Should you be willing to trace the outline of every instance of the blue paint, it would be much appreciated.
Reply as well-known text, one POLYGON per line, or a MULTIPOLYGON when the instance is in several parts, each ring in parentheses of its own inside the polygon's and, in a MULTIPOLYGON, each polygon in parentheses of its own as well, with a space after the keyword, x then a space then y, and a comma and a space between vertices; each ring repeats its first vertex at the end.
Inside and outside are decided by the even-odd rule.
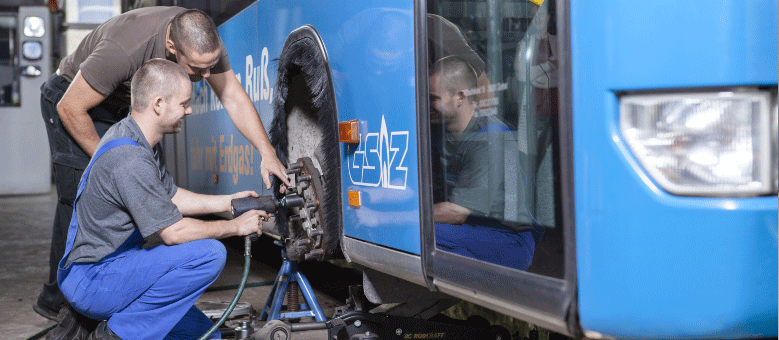
MULTIPOLYGON (((345 235, 419 255, 420 241, 416 128, 416 108, 412 1, 378 1, 342 2, 302 1, 293 3, 278 0, 256 2, 218 28, 228 52, 232 68, 254 101, 266 130, 273 119, 272 100, 277 76, 275 59, 279 56, 286 38, 291 31, 306 24, 312 25, 322 37, 330 62, 338 112, 338 120, 360 119, 363 129, 361 151, 342 144, 342 179, 344 196, 349 189, 362 191, 363 204, 360 209, 349 208, 347 196, 343 198, 345 235), (355 159, 355 154, 368 156, 355 159)), ((197 192, 223 194, 250 189, 267 194, 260 175, 260 156, 234 126, 224 109, 216 107, 218 102, 204 81, 195 86, 193 97, 195 114, 186 118, 189 188, 197 192), (218 182, 214 184, 214 174, 218 174, 218 182)))
POLYGON ((744 85, 777 85, 777 3, 773 1, 604 1, 571 1, 573 95, 574 173, 579 310, 582 328, 617 337, 683 337, 706 338, 758 336, 777 336, 777 196, 739 199, 679 197, 670 195, 655 185, 644 173, 627 149, 618 131, 618 99, 613 90, 641 90, 744 85))
MULTIPOLYGON (((701 338, 777 336, 777 198, 702 198, 670 196, 645 175, 618 132, 618 100, 615 91, 745 86, 777 86, 777 3, 773 1, 622 1, 618 0, 576 1, 571 1, 574 181, 578 304, 582 328, 616 337, 701 338)), ((271 122, 277 58, 289 32, 308 23, 321 35, 330 59, 339 120, 360 119, 361 144, 341 145, 342 191, 355 190, 362 192, 362 207, 350 208, 344 195, 344 235, 413 254, 420 254, 420 220, 412 1, 297 1, 265 0, 251 5, 219 28, 233 68, 250 94, 267 129, 271 122)), ((197 113, 187 118, 187 142, 189 189, 214 194, 253 189, 267 195, 259 173, 260 157, 236 129, 205 83, 197 84, 194 100, 197 113)))

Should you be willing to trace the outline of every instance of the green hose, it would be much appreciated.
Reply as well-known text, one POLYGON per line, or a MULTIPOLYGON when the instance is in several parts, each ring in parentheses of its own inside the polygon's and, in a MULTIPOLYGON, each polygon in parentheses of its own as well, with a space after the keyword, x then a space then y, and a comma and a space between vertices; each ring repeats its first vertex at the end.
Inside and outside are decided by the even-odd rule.
POLYGON ((220 318, 206 333, 201 336, 198 340, 205 340, 209 338, 227 318, 233 310, 237 303, 245 287, 249 272, 251 253, 251 248, 252 236, 246 236, 244 241, 245 243, 245 254, 244 252, 245 260, 243 274, 235 296, 228 307, 220 318))

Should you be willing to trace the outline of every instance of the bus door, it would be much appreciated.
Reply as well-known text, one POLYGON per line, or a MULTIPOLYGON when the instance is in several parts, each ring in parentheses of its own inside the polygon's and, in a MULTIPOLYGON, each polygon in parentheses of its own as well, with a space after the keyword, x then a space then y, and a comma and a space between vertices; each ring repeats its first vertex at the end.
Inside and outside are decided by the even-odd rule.
POLYGON ((425 254, 433 254, 425 260, 426 272, 437 288, 446 293, 561 332, 566 332, 566 316, 575 286, 573 273, 566 268, 566 231, 562 222, 560 152, 558 101, 559 56, 555 1, 531 1, 513 2, 487 1, 462 5, 458 2, 428 1, 426 17, 429 104, 428 112, 419 112, 421 121, 429 119, 430 133, 430 160, 432 172, 432 218, 425 234, 425 254))

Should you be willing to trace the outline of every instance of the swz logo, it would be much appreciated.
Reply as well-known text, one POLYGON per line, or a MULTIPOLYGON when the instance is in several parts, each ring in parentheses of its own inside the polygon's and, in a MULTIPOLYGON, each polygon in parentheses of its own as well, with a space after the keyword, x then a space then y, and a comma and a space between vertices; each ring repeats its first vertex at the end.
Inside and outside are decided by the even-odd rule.
POLYGON ((404 164, 408 149, 409 131, 397 131, 389 132, 383 115, 379 132, 368 133, 361 137, 361 143, 357 145, 347 145, 348 165, 350 179, 353 184, 362 186, 379 187, 402 190, 406 189, 408 169, 404 164))

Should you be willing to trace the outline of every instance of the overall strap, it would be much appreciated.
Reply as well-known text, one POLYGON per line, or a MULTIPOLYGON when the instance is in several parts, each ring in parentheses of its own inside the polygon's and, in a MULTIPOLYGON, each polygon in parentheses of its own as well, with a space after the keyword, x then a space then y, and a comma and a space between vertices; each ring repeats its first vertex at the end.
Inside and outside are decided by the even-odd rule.
POLYGON ((76 197, 73 204, 73 212, 68 231, 68 233, 64 255, 59 264, 59 268, 63 269, 74 242, 78 227, 78 221, 76 211, 76 204, 86 184, 86 182, 92 166, 99 157, 109 150, 122 145, 131 145, 140 146, 137 142, 129 138, 117 138, 106 143, 98 149, 92 158, 87 168, 81 178, 78 188, 76 197))

